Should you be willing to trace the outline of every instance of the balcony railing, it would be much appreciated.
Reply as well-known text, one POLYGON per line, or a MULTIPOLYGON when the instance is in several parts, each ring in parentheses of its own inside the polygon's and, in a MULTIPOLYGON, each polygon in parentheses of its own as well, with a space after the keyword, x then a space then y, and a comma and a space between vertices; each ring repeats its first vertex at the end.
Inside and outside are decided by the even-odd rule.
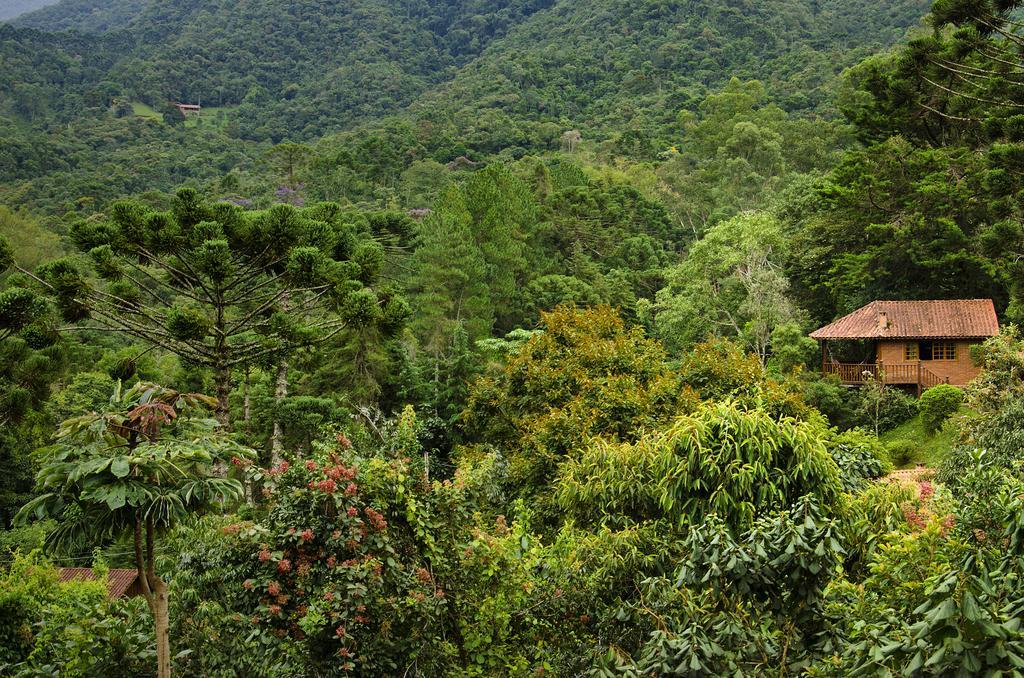
POLYGON ((904 363, 850 363, 826 362, 823 366, 823 373, 827 375, 836 375, 844 385, 861 385, 873 378, 885 384, 904 385, 917 385, 919 392, 940 384, 949 383, 948 377, 942 377, 934 373, 920 362, 904 363))

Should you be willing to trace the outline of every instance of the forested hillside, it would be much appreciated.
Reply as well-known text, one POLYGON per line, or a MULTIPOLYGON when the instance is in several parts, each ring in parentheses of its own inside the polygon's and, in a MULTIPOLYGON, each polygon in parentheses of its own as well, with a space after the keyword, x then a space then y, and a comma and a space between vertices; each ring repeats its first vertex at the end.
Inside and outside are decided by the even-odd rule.
MULTIPOLYGON (((165 0, 149 3, 124 34, 96 37, 39 34, 4 27, 5 84, 0 84, 3 146, 2 172, 0 190, 8 202, 64 211, 83 197, 96 204, 141 189, 109 166, 108 159, 126 149, 164 165, 169 181, 147 179, 149 188, 167 191, 186 180, 207 182, 234 169, 245 173, 262 151, 240 139, 262 143, 307 139, 358 124, 388 146, 370 158, 371 164, 390 163, 383 177, 374 167, 358 167, 348 183, 359 187, 351 199, 380 196, 417 159, 447 163, 466 154, 478 162, 500 152, 514 155, 559 148, 565 130, 581 130, 586 139, 616 140, 615 152, 635 160, 651 160, 677 142, 681 115, 735 75, 763 77, 771 102, 797 115, 835 117, 830 88, 836 73, 861 55, 899 39, 925 12, 926 2, 862 4, 855 12, 835 5, 792 2, 728 9, 689 3, 616 3, 585 9, 577 3, 378 2, 313 4, 269 2, 246 4, 165 0), (209 112, 190 133, 182 136, 171 101, 202 102, 209 112), (149 140, 136 147, 127 137, 139 134, 170 150, 156 159, 149 140), (219 145, 238 154, 234 163, 210 154, 219 145), (135 116, 144 122, 144 132, 128 131, 135 116), (69 163, 76 169, 72 178, 63 171, 69 163), (61 162, 41 162, 56 153, 61 162)), ((343 138, 326 143, 330 154, 362 154, 343 138)), ((70 16, 87 5, 64 3, 50 10, 70 16)), ((103 11, 131 10, 131 3, 113 3, 103 11)), ((366 144, 366 131, 353 137, 366 144)))
POLYGON ((1016 676, 1024 666, 1024 499, 1024 229, 1024 41, 1019 2, 956 0, 842 3, 837 0, 111 0, 67 0, 0 27, 0 676, 196 676, 1016 676), (867 328, 815 342, 813 331, 854 311, 867 328))
POLYGON ((47 2, 46 6, 18 17, 14 24, 50 31, 77 31, 89 33, 99 33, 124 28, 147 4, 149 0, 60 0, 56 2, 47 2))

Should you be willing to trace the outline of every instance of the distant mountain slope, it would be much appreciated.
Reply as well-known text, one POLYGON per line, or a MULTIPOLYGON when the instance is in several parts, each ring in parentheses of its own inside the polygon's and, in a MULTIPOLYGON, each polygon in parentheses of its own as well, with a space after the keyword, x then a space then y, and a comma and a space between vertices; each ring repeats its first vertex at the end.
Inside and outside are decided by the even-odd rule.
POLYGON ((0 5, 0 21, 8 21, 27 13, 32 12, 41 8, 59 1, 60 0, 4 0, 0 5))
POLYGON ((59 0, 48 0, 44 2, 35 2, 37 6, 45 4, 45 7, 19 17, 14 24, 50 31, 60 31, 73 30, 95 33, 105 32, 124 28, 132 19, 140 13, 149 0, 59 0))
POLYGON ((680 109, 697 102, 708 88, 716 88, 733 76, 761 79, 775 101, 788 110, 822 110, 830 105, 830 87, 837 73, 872 52, 895 43, 928 12, 930 0, 870 0, 854 3, 838 0, 594 0, 586 3, 562 0, 549 10, 534 14, 447 82, 411 107, 416 116, 473 128, 489 117, 499 126, 510 120, 549 120, 585 128, 641 128, 671 124, 680 109))
POLYGON ((124 84, 135 98, 154 104, 173 99, 208 102, 216 106, 239 106, 235 113, 240 135, 255 138, 312 137, 359 120, 394 112, 432 85, 451 77, 456 67, 472 58, 531 13, 550 5, 550 0, 352 0, 323 2, 304 0, 152 0, 130 26, 140 48, 111 74, 113 80, 124 84))

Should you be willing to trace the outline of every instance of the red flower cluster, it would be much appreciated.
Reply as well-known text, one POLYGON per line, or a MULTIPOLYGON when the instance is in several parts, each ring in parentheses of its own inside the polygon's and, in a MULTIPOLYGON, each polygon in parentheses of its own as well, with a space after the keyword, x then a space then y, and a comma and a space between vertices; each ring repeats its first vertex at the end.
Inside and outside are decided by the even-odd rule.
POLYGON ((346 630, 344 626, 339 626, 336 630, 336 635, 340 638, 344 638, 346 635, 346 630))
POLYGON ((292 569, 292 565, 289 559, 282 559, 277 563, 277 568, 279 572, 284 573, 288 572, 292 569))
POLYGON ((422 582, 426 583, 432 581, 432 574, 425 568, 421 567, 416 570, 417 579, 422 582))
POLYGON ((933 496, 934 492, 934 488, 931 482, 927 481, 919 481, 919 495, 922 500, 928 500, 933 496))
POLYGON ((275 581, 271 581, 267 586, 267 590, 269 595, 274 596, 278 596, 280 593, 280 585, 275 581))
POLYGON ((281 461, 278 465, 267 470, 265 474, 270 477, 274 477, 285 473, 289 470, 290 466, 289 461, 281 461))
POLYGON ((300 536, 303 541, 309 541, 313 540, 314 536, 312 529, 307 528, 301 532, 300 536))
POLYGON ((259 558, 260 562, 264 562, 268 561, 272 558, 272 554, 268 549, 264 548, 259 553, 259 558))
POLYGON ((248 579, 244 581, 242 585, 244 589, 248 590, 252 590, 254 587, 254 580, 250 579, 248 579))
POLYGON ((334 593, 330 591, 328 591, 323 595, 325 601, 332 602, 334 599, 334 593))
POLYGON ((349 507, 347 511, 347 513, 348 517, 352 518, 357 516, 358 515, 358 511, 359 510, 354 507, 349 507))
POLYGON ((337 561, 336 556, 332 555, 327 558, 326 562, 328 566, 329 567, 333 568, 337 561))
POLYGON ((339 433, 336 438, 337 441, 340 447, 345 450, 349 449, 353 446, 351 442, 344 433, 339 433))
POLYGON ((354 483, 349 483, 345 489, 345 493, 347 496, 351 496, 355 495, 358 491, 358 486, 354 483))
POLYGON ((317 489, 326 494, 332 494, 337 490, 337 486, 334 480, 328 478, 328 479, 323 480, 316 484, 317 489))
POLYGON ((222 532, 227 535, 233 535, 238 534, 241 528, 238 524, 232 524, 226 526, 222 528, 222 532))
POLYGON ((357 469, 353 467, 346 467, 343 465, 339 464, 325 469, 325 474, 332 479, 337 480, 354 480, 357 475, 357 469))
POLYGON ((244 460, 236 456, 232 456, 231 462, 235 467, 240 468, 244 468, 250 466, 253 462, 246 460, 244 460))
POLYGON ((306 469, 310 471, 315 471, 319 468, 315 461, 309 460, 305 462, 306 469))
POLYGON ((365 513, 372 527, 376 530, 380 531, 386 529, 387 523, 382 514, 381 514, 370 507, 365 508, 365 513))
POLYGON ((269 606, 269 613, 274 616, 278 615, 281 611, 281 607, 278 605, 274 604, 269 606))

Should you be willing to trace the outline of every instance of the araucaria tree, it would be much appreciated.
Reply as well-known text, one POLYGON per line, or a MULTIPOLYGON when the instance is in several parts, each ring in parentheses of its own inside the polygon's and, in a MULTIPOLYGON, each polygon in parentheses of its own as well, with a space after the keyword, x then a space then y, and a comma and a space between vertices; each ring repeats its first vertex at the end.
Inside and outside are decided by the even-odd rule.
POLYGON ((59 522, 48 538, 48 545, 58 550, 112 542, 119 538, 128 538, 134 546, 134 557, 143 592, 155 621, 159 678, 170 676, 168 588, 156 571, 154 559, 158 537, 180 519, 243 497, 242 483, 214 472, 214 465, 256 456, 254 452, 215 432, 218 423, 207 415, 214 399, 195 394, 186 394, 142 381, 124 393, 118 386, 106 411, 69 419, 58 429, 56 446, 48 448, 36 481, 43 493, 22 508, 15 522, 22 523, 33 517, 53 517, 59 522))
POLYGON ((103 283, 91 285, 70 260, 59 260, 43 266, 34 274, 56 299, 66 319, 125 333, 175 354, 185 363, 213 370, 218 420, 228 423, 232 370, 240 366, 285 360, 293 349, 327 340, 348 327, 376 323, 386 329, 400 325, 406 313, 404 302, 394 295, 378 295, 368 287, 378 274, 383 257, 380 246, 369 239, 360 240, 351 226, 342 222, 340 206, 326 203, 302 210, 281 204, 264 211, 248 212, 228 203, 207 204, 193 190, 181 190, 169 212, 154 212, 130 201, 117 202, 110 208, 108 221, 82 221, 71 230, 74 243, 88 255, 103 283))

